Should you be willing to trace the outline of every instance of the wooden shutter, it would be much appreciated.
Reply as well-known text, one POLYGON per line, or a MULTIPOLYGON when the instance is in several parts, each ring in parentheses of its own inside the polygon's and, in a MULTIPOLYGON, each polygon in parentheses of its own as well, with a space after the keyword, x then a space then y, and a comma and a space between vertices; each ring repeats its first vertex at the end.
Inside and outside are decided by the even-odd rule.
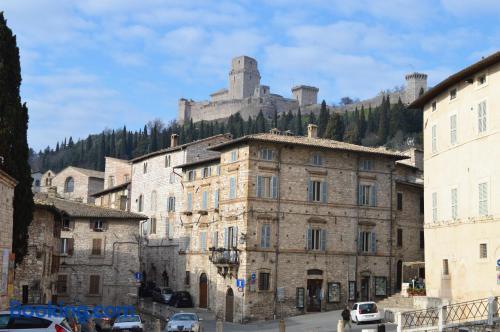
POLYGON ((372 189, 371 202, 371 206, 377 206, 377 185, 376 183, 370 188, 372 189))
POLYGON ((224 248, 229 248, 229 242, 228 233, 228 229, 226 226, 224 229, 224 248))
POLYGON ((323 181, 321 184, 321 199, 323 203, 327 203, 328 199, 328 183, 327 181, 323 181))
POLYGON ((276 199, 278 195, 277 178, 276 176, 272 176, 271 179, 271 197, 275 199, 276 199))
POLYGON ((326 251, 326 241, 327 231, 324 229, 321 230, 320 248, 322 251, 326 251))
POLYGON ((101 249, 102 239, 93 239, 92 248, 92 255, 101 255, 101 249))
POLYGON ((233 228, 233 236, 232 243, 234 247, 237 247, 238 243, 238 228, 239 227, 235 226, 233 228))
POLYGON ((67 252, 69 256, 72 256, 74 252, 74 240, 73 238, 69 238, 65 241, 67 241, 68 250, 67 252))
POLYGON ((100 276, 96 275, 91 275, 90 278, 89 294, 99 294, 100 284, 100 276))
POLYGON ((376 234, 377 233, 373 232, 371 234, 371 249, 372 253, 376 253, 377 247, 376 238, 376 234))
POLYGON ((358 205, 362 205, 363 200, 362 189, 362 185, 358 185, 358 205))
POLYGON ((203 191, 202 196, 202 209, 207 209, 208 205, 208 193, 207 191, 203 191))
POLYGON ((218 246, 218 232, 216 231, 213 232, 212 241, 212 247, 217 248, 218 246))
POLYGON ((313 246, 312 235, 312 230, 310 226, 308 226, 306 234, 306 248, 307 250, 311 250, 313 246))
POLYGON ((258 175, 257 178, 256 194, 258 198, 262 197, 263 181, 263 180, 262 176, 258 175))
POLYGON ((308 183, 308 201, 313 201, 313 183, 309 178, 308 183))
POLYGON ((230 190, 229 195, 231 199, 236 197, 235 179, 234 177, 230 177, 230 190))
POLYGON ((214 193, 214 208, 219 208, 219 190, 216 190, 214 193))
POLYGON ((359 231, 361 232, 358 232, 358 237, 357 242, 358 248, 358 252, 363 252, 363 232, 359 231))

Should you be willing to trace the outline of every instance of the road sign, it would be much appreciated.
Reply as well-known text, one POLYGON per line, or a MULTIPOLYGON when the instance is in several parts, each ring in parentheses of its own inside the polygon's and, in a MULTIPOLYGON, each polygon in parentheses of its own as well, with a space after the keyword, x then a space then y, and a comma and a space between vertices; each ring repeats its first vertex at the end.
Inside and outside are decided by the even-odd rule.
POLYGON ((251 274, 251 280, 256 280, 256 274, 257 273, 253 272, 251 274))
POLYGON ((136 280, 137 281, 141 281, 142 279, 142 273, 138 272, 136 272, 135 271, 134 276, 136 280))
POLYGON ((239 288, 244 288, 245 284, 245 280, 243 279, 237 279, 236 282, 236 286, 239 288))

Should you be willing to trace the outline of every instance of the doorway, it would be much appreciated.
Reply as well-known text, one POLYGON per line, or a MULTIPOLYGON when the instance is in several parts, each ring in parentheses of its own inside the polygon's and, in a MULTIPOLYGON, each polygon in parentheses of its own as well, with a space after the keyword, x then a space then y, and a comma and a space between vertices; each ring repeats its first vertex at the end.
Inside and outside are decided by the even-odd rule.
POLYGON ((361 301, 369 301, 370 299, 370 278, 369 276, 367 277, 362 277, 361 280, 361 301))
POLYGON ((208 283, 207 276, 204 272, 200 275, 199 286, 199 307, 202 308, 207 308, 208 306, 208 283))
POLYGON ((307 292, 308 296, 307 305, 307 312, 320 312, 321 310, 321 297, 322 283, 322 279, 308 279, 307 282, 307 292))
POLYGON ((227 290, 226 297, 226 305, 225 320, 228 322, 233 322, 234 301, 234 294, 232 288, 230 288, 227 290))
POLYGON ((29 301, 29 286, 27 285, 23 285, 22 288, 22 302, 23 304, 27 304, 29 301))
POLYGON ((400 260, 398 260, 397 264, 397 268, 396 285, 396 289, 397 291, 401 291, 402 281, 402 261, 400 260))

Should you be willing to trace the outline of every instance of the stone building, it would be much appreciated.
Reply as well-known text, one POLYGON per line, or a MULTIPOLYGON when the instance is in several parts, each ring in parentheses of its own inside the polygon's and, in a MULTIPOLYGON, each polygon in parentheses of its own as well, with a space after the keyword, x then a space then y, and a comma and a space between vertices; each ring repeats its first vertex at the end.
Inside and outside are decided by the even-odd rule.
POLYGON ((22 262, 16 266, 15 273, 15 287, 14 298, 20 302, 25 303, 46 303, 50 301, 56 303, 57 301, 55 284, 57 280, 57 275, 59 268, 60 239, 62 219, 61 211, 45 199, 47 194, 39 193, 35 195, 35 208, 32 221, 28 230, 28 251, 22 262))
POLYGON ((143 240, 141 270, 144 276, 144 282, 151 282, 157 285, 170 286, 178 291, 184 288, 184 258, 178 255, 179 247, 179 240, 178 231, 182 222, 181 218, 183 190, 179 171, 176 167, 183 164, 212 156, 218 156, 219 152, 207 151, 208 148, 231 139, 231 135, 219 135, 181 145, 177 145, 178 137, 174 134, 171 140, 171 147, 139 157, 131 160, 132 172, 131 211, 144 214, 148 217, 148 221, 141 225, 141 233, 143 240))
POLYGON ((59 267, 54 295, 57 296, 57 300, 66 303, 82 303, 92 305, 102 304, 107 305, 130 304, 137 294, 137 283, 133 274, 139 271, 140 262, 139 249, 139 221, 147 218, 143 215, 119 210, 99 207, 60 198, 54 195, 40 193, 37 197, 37 205, 43 205, 58 211, 60 217, 61 233, 59 248, 59 267))
MULTIPOLYGON (((256 117, 261 110, 266 117, 271 117, 275 112, 280 113, 291 111, 295 113, 300 107, 303 114, 311 112, 318 113, 320 109, 317 97, 319 89, 313 86, 301 85, 291 88, 293 98, 289 98, 271 93, 269 86, 260 84, 261 77, 256 60, 247 56, 240 56, 232 59, 228 80, 229 89, 222 89, 210 94, 210 100, 204 101, 194 101, 190 99, 180 98, 179 103, 177 122, 182 123, 192 120, 196 122, 203 120, 208 121, 226 119, 231 115, 239 112, 243 119, 250 117, 256 117)), ((389 92, 385 91, 374 97, 347 105, 336 107, 329 107, 330 111, 352 111, 356 108, 376 107, 380 105, 384 96, 389 96, 391 103, 396 104, 400 98, 404 104, 408 104, 415 100, 422 92, 427 90, 427 74, 414 72, 406 75, 404 88, 389 92)))
POLYGON ((95 205, 105 207, 123 210, 126 211, 130 211, 129 193, 131 188, 131 165, 128 161, 110 157, 106 157, 105 160, 104 185, 104 189, 91 195, 95 198, 95 205))
POLYGON ((48 170, 42 174, 40 181, 40 192, 48 192, 48 190, 51 186, 52 188, 52 180, 55 176, 56 174, 55 172, 51 170, 48 170))
POLYGON ((398 261, 422 261, 424 252, 419 239, 423 223, 419 213, 422 188, 418 178, 421 174, 418 168, 395 163, 408 157, 399 153, 317 138, 315 125, 310 125, 308 137, 282 135, 277 132, 247 136, 217 145, 212 150, 221 152, 220 159, 211 158, 183 165, 184 203, 179 234, 181 240, 180 254, 185 257, 186 274, 184 283, 198 306, 207 306, 229 321, 268 319, 283 312, 287 316, 310 312, 338 309, 350 301, 381 299, 398 290, 398 261), (238 291, 236 279, 244 279, 247 285, 238 291))
POLYGON ((8 288, 12 286, 11 260, 13 260, 12 247, 13 217, 13 211, 14 189, 17 184, 17 181, 0 168, 0 309, 7 308, 9 296, 12 294, 12 290, 8 288))
POLYGON ((426 287, 428 296, 455 302, 460 302, 500 295, 500 272, 498 268, 500 256, 500 174, 499 170, 500 156, 498 149, 500 142, 500 97, 498 93, 500 86, 500 51, 446 78, 409 106, 423 109, 424 132, 425 240, 426 287))
MULTIPOLYGON (((87 203, 93 203, 94 199, 93 194, 104 189, 104 173, 98 171, 69 166, 53 177, 51 181, 51 186, 57 188, 57 194, 66 199, 87 203)), ((45 179, 49 179, 48 175, 45 179)))
POLYGON ((32 187, 32 192, 35 193, 40 192, 41 190, 41 179, 43 174, 39 171, 32 171, 31 174, 32 180, 33 178, 32 187))

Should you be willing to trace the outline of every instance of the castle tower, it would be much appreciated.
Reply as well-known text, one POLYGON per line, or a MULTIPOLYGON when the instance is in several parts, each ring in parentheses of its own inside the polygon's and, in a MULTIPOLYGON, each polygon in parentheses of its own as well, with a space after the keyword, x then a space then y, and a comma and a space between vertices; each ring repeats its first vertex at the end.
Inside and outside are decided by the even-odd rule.
POLYGON ((319 89, 315 87, 311 86, 301 85, 300 86, 296 86, 292 88, 292 93, 294 97, 298 102, 300 107, 301 107, 306 105, 317 104, 317 96, 319 89))
POLYGON ((405 94, 405 102, 408 104, 414 101, 420 96, 421 90, 427 91, 427 74, 414 72, 406 75, 405 77, 406 81, 405 94))
POLYGON ((251 57, 245 56, 242 56, 234 58, 233 57, 231 70, 229 74, 229 99, 241 99, 253 96, 256 89, 260 84, 260 74, 257 67, 257 61, 251 57))

